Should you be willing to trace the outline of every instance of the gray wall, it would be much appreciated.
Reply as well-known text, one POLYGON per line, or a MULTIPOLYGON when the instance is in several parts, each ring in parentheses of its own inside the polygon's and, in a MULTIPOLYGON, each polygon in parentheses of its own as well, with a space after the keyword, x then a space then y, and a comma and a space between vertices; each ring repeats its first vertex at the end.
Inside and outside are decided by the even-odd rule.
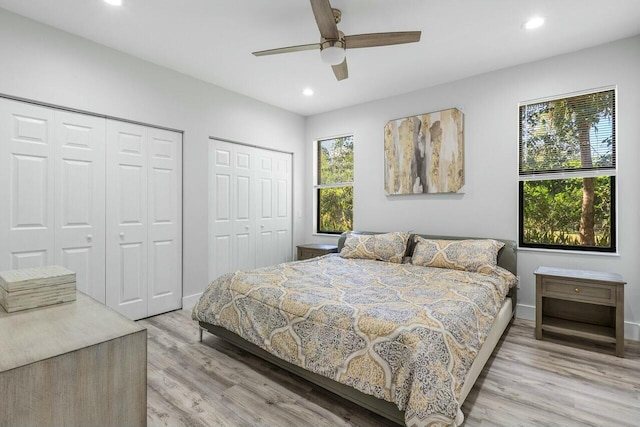
MULTIPOLYGON (((302 212, 304 187, 303 162, 304 118, 297 115, 169 70, 19 16, 0 9, 0 93, 177 129, 184 130, 183 205, 184 232, 183 237, 183 293, 185 306, 191 305, 208 283, 208 225, 207 200, 209 135, 294 152, 294 212, 302 212)), ((300 241, 303 231, 300 218, 294 220, 294 241, 300 241)))
MULTIPOLYGON (((625 303, 626 337, 640 339, 640 197, 638 192, 640 149, 640 36, 593 48, 478 76, 394 97, 307 118, 305 165, 312 162, 312 141, 319 138, 348 133, 355 134, 355 179, 354 229, 375 231, 412 230, 420 233, 473 236, 490 236, 517 240, 518 138, 518 102, 611 85, 618 87, 618 177, 617 181, 618 209, 618 255, 586 254, 525 250, 519 250, 518 269, 521 281, 519 316, 534 319, 535 287, 533 271, 540 265, 619 272, 627 282, 625 303), (457 106, 465 115, 466 186, 463 194, 448 195, 386 196, 383 187, 383 128, 387 120, 445 109, 457 106)), ((307 241, 329 242, 337 239, 313 235, 312 212, 312 172, 309 168, 306 172, 305 232, 307 241)))

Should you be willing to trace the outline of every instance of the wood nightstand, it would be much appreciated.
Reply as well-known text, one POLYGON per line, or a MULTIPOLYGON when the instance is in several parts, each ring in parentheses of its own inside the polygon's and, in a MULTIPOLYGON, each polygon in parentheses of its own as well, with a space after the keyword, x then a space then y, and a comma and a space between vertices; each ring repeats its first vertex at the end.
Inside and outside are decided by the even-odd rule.
POLYGON ((331 253, 337 253, 337 245, 325 244, 305 244, 297 246, 297 260, 303 260, 321 256, 331 253))
POLYGON ((619 274, 546 267, 540 267, 535 271, 536 279, 536 324, 535 335, 536 339, 542 339, 542 332, 546 331, 616 344, 615 356, 624 357, 624 287, 625 283, 619 274))

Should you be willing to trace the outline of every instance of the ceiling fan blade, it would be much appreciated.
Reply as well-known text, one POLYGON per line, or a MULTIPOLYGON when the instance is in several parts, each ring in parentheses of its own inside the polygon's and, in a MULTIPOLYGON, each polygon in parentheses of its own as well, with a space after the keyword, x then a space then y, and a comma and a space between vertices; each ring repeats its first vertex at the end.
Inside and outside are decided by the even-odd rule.
POLYGON ((364 34, 345 36, 345 45, 346 49, 360 48, 400 44, 411 43, 420 41, 421 31, 410 31, 406 32, 399 32, 377 33, 364 34))
POLYGON ((321 36, 326 39, 333 40, 339 39, 339 35, 334 15, 329 0, 310 0, 312 8, 321 36))
POLYGON ((338 81, 340 81, 348 78, 348 73, 347 62, 346 57, 341 64, 335 65, 333 65, 332 68, 335 76, 338 81))
POLYGON ((251 53, 256 56, 263 56, 277 54, 294 52, 310 50, 319 49, 321 44, 316 43, 312 44, 300 45, 273 49, 261 51, 251 53))

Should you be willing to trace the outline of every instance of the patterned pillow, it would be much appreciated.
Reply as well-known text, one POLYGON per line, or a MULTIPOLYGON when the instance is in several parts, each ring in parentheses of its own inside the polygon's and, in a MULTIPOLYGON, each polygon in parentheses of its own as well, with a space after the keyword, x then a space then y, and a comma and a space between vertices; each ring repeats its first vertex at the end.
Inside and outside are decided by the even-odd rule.
POLYGON ((401 263, 405 254, 408 240, 409 234, 405 232, 395 232, 391 233, 370 235, 360 235, 349 233, 346 238, 345 243, 339 255, 344 258, 371 259, 386 261, 394 263, 401 263))
POLYGON ((474 272, 491 272, 497 264, 497 255, 499 251, 505 243, 490 239, 458 240, 436 240, 426 239, 419 236, 415 236, 416 245, 412 257, 412 264, 422 266, 444 268, 474 272))

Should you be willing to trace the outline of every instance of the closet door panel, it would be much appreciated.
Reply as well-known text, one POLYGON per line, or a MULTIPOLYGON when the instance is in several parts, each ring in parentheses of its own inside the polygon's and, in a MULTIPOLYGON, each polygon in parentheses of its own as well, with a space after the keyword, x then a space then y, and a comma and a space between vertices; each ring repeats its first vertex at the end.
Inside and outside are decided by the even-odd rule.
POLYGON ((273 174, 274 158, 278 153, 266 150, 255 149, 255 163, 257 182, 256 190, 257 194, 256 225, 257 242, 256 249, 256 266, 259 267, 276 264, 278 257, 274 247, 275 240, 274 231, 274 178, 273 174))
POLYGON ((232 271, 232 260, 233 224, 231 218, 232 203, 231 194, 235 191, 232 187, 233 178, 231 163, 233 145, 228 143, 216 141, 211 143, 210 150, 210 174, 209 178, 211 194, 209 204, 210 226, 211 226, 209 246, 209 275, 210 281, 232 271))
POLYGON ((257 227, 259 235, 259 241, 255 251, 259 266, 272 265, 292 260, 292 241, 291 230, 292 226, 291 207, 291 155, 274 151, 257 149, 258 178, 262 185, 258 187, 259 212, 257 218, 257 227))
POLYGON ((107 171, 106 192, 107 196, 106 241, 106 298, 107 304, 133 320, 147 316, 148 227, 148 153, 147 128, 132 124, 107 120, 107 171))
POLYGON ((232 270, 244 270, 256 268, 255 239, 255 175, 254 168, 255 158, 253 154, 255 148, 233 144, 232 153, 232 180, 231 203, 232 241, 232 270))
POLYGON ((77 289, 104 303, 105 297, 105 119, 60 111, 56 111, 55 116, 56 165, 55 180, 55 263, 66 267, 76 273, 77 289))
POLYGON ((275 238, 274 252, 277 257, 274 263, 288 262, 293 260, 292 248, 292 155, 284 153, 276 153, 277 157, 274 160, 274 171, 273 175, 274 187, 273 193, 274 215, 273 226, 275 238))
POLYGON ((148 207, 149 226, 148 249, 148 316, 181 308, 182 285, 181 276, 182 255, 181 250, 181 170, 182 134, 158 129, 149 129, 148 207))
POLYGON ((5 206, 0 211, 0 270, 17 269, 41 266, 53 263, 54 251, 54 143, 54 112, 50 109, 19 102, 0 100, 0 198, 5 206))

